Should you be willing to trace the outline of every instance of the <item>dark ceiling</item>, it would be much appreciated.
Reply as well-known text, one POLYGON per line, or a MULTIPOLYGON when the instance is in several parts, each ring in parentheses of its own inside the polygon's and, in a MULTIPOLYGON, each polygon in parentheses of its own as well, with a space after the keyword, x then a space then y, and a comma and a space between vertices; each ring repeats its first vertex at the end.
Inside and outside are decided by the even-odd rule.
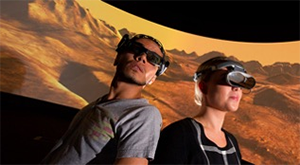
POLYGON ((164 26, 190 33, 207 37, 236 41, 255 42, 272 42, 299 41, 300 36, 299 29, 299 11, 300 1, 103 1, 109 4, 127 12, 164 26))

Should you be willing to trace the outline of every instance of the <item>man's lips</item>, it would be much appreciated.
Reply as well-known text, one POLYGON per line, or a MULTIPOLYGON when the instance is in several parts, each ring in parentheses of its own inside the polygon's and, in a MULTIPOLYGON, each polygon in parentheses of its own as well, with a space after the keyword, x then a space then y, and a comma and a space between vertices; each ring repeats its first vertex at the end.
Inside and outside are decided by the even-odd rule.
POLYGON ((135 70, 141 71, 140 72, 144 73, 144 69, 140 66, 137 64, 136 64, 131 67, 135 70))

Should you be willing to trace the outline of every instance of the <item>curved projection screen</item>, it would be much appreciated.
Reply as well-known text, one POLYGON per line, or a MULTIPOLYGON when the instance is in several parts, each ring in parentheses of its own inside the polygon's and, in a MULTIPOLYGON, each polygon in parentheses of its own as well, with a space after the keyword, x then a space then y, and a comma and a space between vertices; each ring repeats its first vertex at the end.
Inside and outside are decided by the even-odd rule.
POLYGON ((115 49, 123 34, 133 35, 139 33, 149 34, 163 42, 171 63, 165 74, 161 76, 151 85, 146 87, 143 95, 153 104, 158 107, 162 114, 164 127, 175 121, 197 113, 198 108, 193 101, 194 85, 192 77, 199 64, 209 58, 219 55, 228 56, 241 62, 250 74, 254 75, 257 80, 257 85, 250 94, 243 96, 239 110, 235 113, 227 115, 224 127, 229 131, 235 134, 240 144, 242 154, 244 159, 255 164, 295 164, 300 162, 299 152, 300 144, 299 123, 300 119, 299 110, 300 101, 299 97, 300 87, 299 81, 300 75, 300 44, 299 40, 295 41, 270 43, 240 42, 206 37, 185 32, 163 26, 121 10, 101 1, 78 1, 66 0, 62 1, 1 1, 1 27, 0 31, 1 43, 1 91, 71 107, 79 109, 108 92, 115 70, 113 63, 116 54, 115 49), (278 130, 284 127, 284 131, 278 130), (10 10, 14 8, 19 10, 10 10))

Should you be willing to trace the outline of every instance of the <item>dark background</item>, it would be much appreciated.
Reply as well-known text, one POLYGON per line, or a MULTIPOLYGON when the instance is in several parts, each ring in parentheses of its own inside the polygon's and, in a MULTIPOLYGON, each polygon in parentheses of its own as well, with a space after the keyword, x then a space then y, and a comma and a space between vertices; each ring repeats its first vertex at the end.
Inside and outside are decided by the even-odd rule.
POLYGON ((222 39, 235 41, 256 42, 271 42, 294 41, 299 40, 299 23, 299 11, 300 1, 213 1, 125 1, 103 1, 120 9, 150 21, 172 28, 194 34, 218 39, 222 39))
POLYGON ((0 92, 1 106, 1 151, 0 164, 38 164, 41 160, 50 150, 55 144, 56 140, 64 133, 75 114, 79 111, 77 109, 47 102, 22 96, 12 94, 4 92, 0 92))

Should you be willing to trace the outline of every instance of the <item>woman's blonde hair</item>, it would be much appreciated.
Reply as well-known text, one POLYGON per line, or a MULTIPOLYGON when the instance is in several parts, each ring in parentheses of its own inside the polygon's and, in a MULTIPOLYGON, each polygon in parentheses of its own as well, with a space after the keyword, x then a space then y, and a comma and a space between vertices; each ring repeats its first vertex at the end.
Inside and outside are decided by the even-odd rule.
POLYGON ((199 77, 195 83, 195 87, 194 91, 195 97, 194 95, 194 100, 197 105, 202 106, 202 103, 203 95, 199 87, 199 84, 201 80, 199 77))

